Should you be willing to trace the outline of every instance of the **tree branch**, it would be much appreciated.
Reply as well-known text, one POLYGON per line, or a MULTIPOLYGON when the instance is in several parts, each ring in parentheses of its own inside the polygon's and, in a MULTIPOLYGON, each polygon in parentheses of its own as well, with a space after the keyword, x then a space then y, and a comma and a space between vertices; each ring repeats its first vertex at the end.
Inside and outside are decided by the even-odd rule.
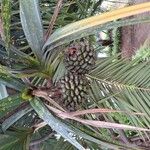
POLYGON ((33 128, 35 132, 47 125, 48 124, 44 122, 40 122, 42 123, 37 124, 32 127, 33 128))
POLYGON ((45 38, 45 42, 51 34, 53 29, 53 27, 55 23, 60 10, 61 9, 63 0, 58 0, 54 11, 53 15, 49 24, 49 25, 45 38))

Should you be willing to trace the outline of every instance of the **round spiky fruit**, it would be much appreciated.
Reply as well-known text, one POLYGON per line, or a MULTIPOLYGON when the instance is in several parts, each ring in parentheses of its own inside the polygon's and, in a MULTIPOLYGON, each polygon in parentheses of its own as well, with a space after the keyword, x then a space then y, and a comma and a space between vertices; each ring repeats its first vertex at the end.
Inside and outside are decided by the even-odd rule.
POLYGON ((87 82, 86 78, 82 75, 78 75, 74 73, 70 73, 72 72, 69 73, 63 77, 60 81, 60 85, 62 93, 63 104, 66 109, 70 111, 73 111, 78 109, 81 108, 82 105, 85 101, 87 94, 87 82))
POLYGON ((94 49, 90 44, 88 40, 87 39, 83 39, 82 41, 72 43, 66 50, 65 53, 65 58, 64 60, 67 71, 68 69, 71 72, 75 72, 80 74, 84 74, 88 72, 93 66, 95 64, 96 56, 94 49))

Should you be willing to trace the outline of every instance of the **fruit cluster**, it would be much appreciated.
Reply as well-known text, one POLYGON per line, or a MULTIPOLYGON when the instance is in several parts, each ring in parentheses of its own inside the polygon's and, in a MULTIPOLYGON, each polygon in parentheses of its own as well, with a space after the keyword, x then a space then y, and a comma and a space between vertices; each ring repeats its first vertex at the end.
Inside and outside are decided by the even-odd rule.
POLYGON ((90 45, 89 40, 85 39, 82 39, 82 40, 74 42, 65 50, 64 59, 64 63, 67 70, 67 74, 61 79, 60 84, 62 91, 63 99, 63 103, 66 109, 70 111, 76 110, 80 108, 87 98, 87 88, 88 82, 85 75, 86 74, 90 71, 95 63, 96 54, 95 53, 94 48, 90 45))

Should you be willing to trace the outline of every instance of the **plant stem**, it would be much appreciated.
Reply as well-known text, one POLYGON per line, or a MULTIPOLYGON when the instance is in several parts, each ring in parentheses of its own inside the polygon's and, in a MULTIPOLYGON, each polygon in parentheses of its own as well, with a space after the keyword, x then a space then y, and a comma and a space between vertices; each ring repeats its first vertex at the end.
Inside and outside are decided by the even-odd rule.
POLYGON ((58 98, 60 93, 57 89, 53 91, 49 89, 41 90, 43 89, 36 89, 32 91, 32 95, 43 98, 49 102, 49 103, 53 105, 57 108, 63 111, 65 111, 60 105, 51 98, 52 97, 55 95, 58 95, 58 98))
POLYGON ((53 29, 53 27, 55 23, 60 10, 61 9, 63 0, 58 0, 54 11, 53 15, 49 24, 49 25, 48 29, 46 33, 45 40, 46 41, 51 34, 53 29))
POLYGON ((45 136, 40 138, 41 139, 34 140, 30 143, 30 147, 36 145, 37 145, 47 140, 53 136, 55 134, 52 132, 50 133, 45 136))

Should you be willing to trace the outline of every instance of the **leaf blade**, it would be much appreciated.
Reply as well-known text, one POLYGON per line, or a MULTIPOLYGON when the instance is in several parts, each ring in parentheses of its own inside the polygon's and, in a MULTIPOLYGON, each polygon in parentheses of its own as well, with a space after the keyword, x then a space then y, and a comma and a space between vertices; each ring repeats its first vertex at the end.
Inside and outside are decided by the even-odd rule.
POLYGON ((14 123, 26 114, 31 111, 32 111, 32 108, 30 107, 28 107, 24 109, 19 111, 13 115, 11 116, 2 123, 2 131, 4 131, 4 132, 14 123))
POLYGON ((29 103, 31 103, 31 105, 38 114, 40 117, 41 118, 54 130, 61 135, 68 141, 73 145, 80 150, 84 150, 84 149, 73 137, 73 135, 70 135, 69 132, 74 133, 74 132, 63 123, 61 122, 53 116, 52 115, 44 105, 39 101, 35 99, 29 103))
POLYGON ((39 4, 38 6, 39 1, 35 0, 27 0, 29 1, 24 0, 20 0, 20 13, 21 21, 23 28, 25 34, 28 42, 31 48, 36 55, 39 59, 39 61, 42 56, 42 51, 41 51, 43 43, 44 36, 42 24, 41 17, 40 18, 39 4))

